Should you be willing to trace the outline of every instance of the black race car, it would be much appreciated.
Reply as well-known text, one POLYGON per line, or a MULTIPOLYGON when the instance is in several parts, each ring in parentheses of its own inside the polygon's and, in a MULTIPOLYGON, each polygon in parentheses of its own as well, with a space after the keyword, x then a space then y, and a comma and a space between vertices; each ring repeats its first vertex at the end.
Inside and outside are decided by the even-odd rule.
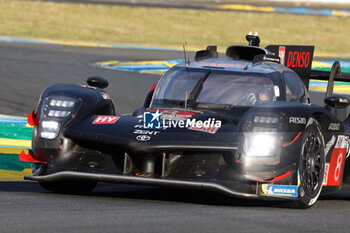
POLYGON ((348 143, 348 122, 337 119, 337 109, 348 107, 349 99, 345 96, 333 94, 334 80, 349 80, 349 77, 342 77, 339 62, 334 64, 331 72, 311 72, 314 46, 271 45, 265 48, 259 47, 259 36, 248 35, 249 46, 231 46, 227 48, 226 58, 219 58, 215 45, 197 52, 194 60, 187 60, 171 68, 147 94, 143 107, 125 115, 116 115, 113 103, 104 89, 109 84, 104 78, 94 77, 87 79, 89 86, 62 84, 51 85, 45 90, 40 98, 36 111, 28 116, 28 122, 34 126, 32 148, 27 155, 23 151, 19 160, 33 163, 33 174, 24 178, 37 181, 48 190, 56 192, 82 193, 91 191, 98 182, 107 182, 213 190, 237 197, 292 200, 298 207, 305 208, 312 206, 320 195, 340 191, 345 183, 350 183, 350 164, 347 153, 348 143), (311 104, 308 92, 309 78, 329 80, 324 106, 311 104))

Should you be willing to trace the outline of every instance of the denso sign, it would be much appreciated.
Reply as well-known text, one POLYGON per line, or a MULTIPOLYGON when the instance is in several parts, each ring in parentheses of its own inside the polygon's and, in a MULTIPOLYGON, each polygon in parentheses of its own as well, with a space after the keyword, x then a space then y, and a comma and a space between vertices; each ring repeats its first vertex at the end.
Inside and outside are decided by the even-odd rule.
POLYGON ((310 52, 297 52, 299 51, 291 52, 292 51, 288 52, 288 57, 286 66, 288 67, 292 67, 305 68, 309 67, 311 63, 310 60, 310 52))

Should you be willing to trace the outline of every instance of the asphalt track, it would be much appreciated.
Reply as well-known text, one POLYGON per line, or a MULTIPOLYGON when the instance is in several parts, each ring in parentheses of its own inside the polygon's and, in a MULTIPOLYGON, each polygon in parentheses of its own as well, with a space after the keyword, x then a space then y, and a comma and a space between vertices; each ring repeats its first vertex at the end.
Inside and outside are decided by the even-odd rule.
POLYGON ((349 221, 350 201, 349 195, 338 194, 330 198, 319 200, 313 208, 305 210, 291 209, 287 203, 265 202, 250 200, 235 199, 213 193, 182 190, 171 190, 148 187, 122 185, 100 184, 91 195, 78 196, 48 193, 33 182, 0 182, 0 232, 4 233, 13 232, 57 233, 66 232, 80 232, 84 233, 95 232, 157 232, 161 233, 184 232, 199 232, 203 233, 224 232, 306 232, 310 233, 329 232, 348 232, 350 225, 349 221))
MULTIPOLYGON (((291 209, 288 203, 235 199, 214 193, 194 191, 161 189, 149 187, 108 184, 101 183, 91 195, 65 195, 48 193, 35 182, 0 182, 0 232, 53 232, 174 232, 348 232, 350 228, 349 214, 350 208, 350 193, 338 194, 319 200, 313 208, 306 210, 291 209)), ((17 43, 0 43, 0 114, 26 115, 34 109, 41 91, 48 85, 59 82, 84 84, 86 78, 92 75, 103 76, 111 82, 107 90, 116 103, 118 113, 126 113, 142 105, 144 96, 148 89, 160 76, 102 69, 91 65, 93 62, 107 60, 140 60, 173 59, 182 58, 182 52, 134 50, 103 48, 74 47, 59 45, 21 44, 17 43)))
POLYGON ((118 113, 125 113, 133 111, 136 108, 142 106, 145 95, 149 88, 159 79, 159 75, 151 75, 102 69, 89 65, 97 61, 110 60, 117 58, 121 60, 139 60, 179 58, 183 54, 179 52, 134 50, 105 48, 77 47, 71 47, 60 45, 30 44, 11 43, 0 43, 0 113, 10 115, 25 116, 35 109, 39 97, 42 91, 49 85, 56 83, 86 84, 86 79, 91 76, 102 76, 109 80, 110 85, 106 89, 116 104, 116 109, 118 113))

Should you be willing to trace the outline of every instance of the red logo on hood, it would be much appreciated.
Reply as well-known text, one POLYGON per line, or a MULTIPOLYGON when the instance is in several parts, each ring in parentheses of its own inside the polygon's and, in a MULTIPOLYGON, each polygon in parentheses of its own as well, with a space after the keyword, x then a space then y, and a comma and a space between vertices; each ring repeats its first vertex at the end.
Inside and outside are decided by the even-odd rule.
POLYGON ((121 117, 117 116, 112 116, 102 115, 95 118, 95 120, 91 123, 94 124, 113 124, 121 117))

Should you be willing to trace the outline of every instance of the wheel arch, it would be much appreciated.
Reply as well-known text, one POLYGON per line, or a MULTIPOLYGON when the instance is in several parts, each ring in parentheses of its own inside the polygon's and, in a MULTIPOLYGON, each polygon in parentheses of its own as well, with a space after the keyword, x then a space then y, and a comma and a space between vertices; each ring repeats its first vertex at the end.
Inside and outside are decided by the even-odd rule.
POLYGON ((327 126, 330 121, 329 117, 323 113, 321 112, 314 112, 316 113, 312 113, 309 118, 310 120, 310 118, 314 118, 319 124, 321 131, 321 132, 323 135, 324 138, 326 136, 324 135, 327 129, 327 126))

